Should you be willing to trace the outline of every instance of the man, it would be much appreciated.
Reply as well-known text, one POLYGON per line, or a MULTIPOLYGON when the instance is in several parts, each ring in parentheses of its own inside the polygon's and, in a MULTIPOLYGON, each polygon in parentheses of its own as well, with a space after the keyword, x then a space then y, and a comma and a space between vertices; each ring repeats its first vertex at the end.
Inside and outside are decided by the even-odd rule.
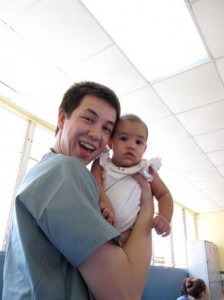
POLYGON ((150 186, 140 177, 135 177, 143 187, 141 209, 135 225, 128 241, 122 249, 116 241, 121 234, 102 217, 98 204, 99 198, 97 184, 86 166, 101 153, 107 144, 120 114, 120 107, 118 99, 112 90, 99 84, 91 82, 82 82, 74 85, 66 92, 59 109, 58 122, 55 145, 31 171, 26 176, 16 198, 15 205, 15 214, 9 237, 4 269, 3 300, 24 299, 44 300, 83 299, 140 299, 149 266, 151 254, 151 237, 152 215, 148 214, 152 210, 152 195, 149 202, 150 186))

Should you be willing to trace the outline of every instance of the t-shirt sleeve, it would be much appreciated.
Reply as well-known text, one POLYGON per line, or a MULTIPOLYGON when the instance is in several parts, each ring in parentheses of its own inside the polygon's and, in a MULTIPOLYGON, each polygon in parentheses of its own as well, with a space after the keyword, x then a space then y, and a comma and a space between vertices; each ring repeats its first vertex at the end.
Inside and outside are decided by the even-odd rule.
POLYGON ((150 166, 151 166, 155 173, 160 169, 162 164, 161 159, 160 157, 153 157, 155 158, 151 158, 149 162, 150 162, 150 166))
POLYGON ((98 203, 98 190, 94 179, 87 169, 79 162, 74 159, 67 158, 43 174, 37 178, 21 192, 19 197, 40 228, 53 245, 75 266, 79 265, 81 262, 103 244, 108 241, 119 236, 120 233, 103 218, 100 211, 98 203))

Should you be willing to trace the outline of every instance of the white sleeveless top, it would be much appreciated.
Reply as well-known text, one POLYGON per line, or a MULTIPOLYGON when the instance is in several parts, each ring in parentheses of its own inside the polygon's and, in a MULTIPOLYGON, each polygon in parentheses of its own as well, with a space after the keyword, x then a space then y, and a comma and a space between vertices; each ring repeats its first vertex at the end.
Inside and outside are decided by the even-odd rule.
POLYGON ((156 173, 161 166, 161 159, 157 157, 147 160, 143 159, 138 165, 128 168, 118 167, 114 165, 109 156, 109 150, 106 150, 101 154, 100 159, 100 164, 103 169, 103 173, 102 175, 103 181, 103 185, 104 189, 112 204, 114 208, 117 221, 117 229, 123 232, 132 227, 134 224, 138 214, 140 207, 141 188, 138 183, 131 175, 138 173, 142 174, 146 179, 146 180, 150 182, 153 180, 153 176, 147 171, 150 165, 156 173))

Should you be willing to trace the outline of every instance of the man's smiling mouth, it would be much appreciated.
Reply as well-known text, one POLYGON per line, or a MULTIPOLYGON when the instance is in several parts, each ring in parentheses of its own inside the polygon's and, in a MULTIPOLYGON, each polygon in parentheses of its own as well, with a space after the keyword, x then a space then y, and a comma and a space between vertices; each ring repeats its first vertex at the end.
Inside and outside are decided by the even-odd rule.
POLYGON ((85 142, 81 142, 79 143, 81 147, 87 151, 92 152, 96 150, 96 148, 92 145, 89 144, 85 142))

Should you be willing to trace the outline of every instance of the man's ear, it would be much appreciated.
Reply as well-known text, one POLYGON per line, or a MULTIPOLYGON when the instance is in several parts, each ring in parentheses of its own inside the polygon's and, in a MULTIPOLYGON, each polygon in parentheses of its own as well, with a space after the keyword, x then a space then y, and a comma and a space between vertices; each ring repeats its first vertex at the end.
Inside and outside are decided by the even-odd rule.
POLYGON ((66 119, 66 114, 63 109, 61 109, 59 110, 58 119, 58 128, 61 129, 63 128, 65 119, 66 119))

